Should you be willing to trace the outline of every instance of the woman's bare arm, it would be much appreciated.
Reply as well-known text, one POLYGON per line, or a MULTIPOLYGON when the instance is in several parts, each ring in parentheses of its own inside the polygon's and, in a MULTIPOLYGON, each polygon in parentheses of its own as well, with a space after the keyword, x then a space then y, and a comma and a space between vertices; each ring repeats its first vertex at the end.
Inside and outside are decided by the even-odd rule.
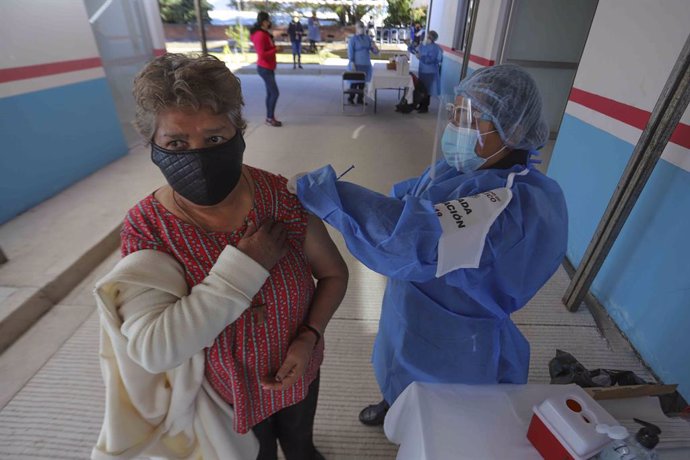
MULTIPOLYGON (((317 282, 316 289, 305 324, 318 330, 320 334, 324 332, 328 323, 344 297, 349 276, 347 267, 337 248, 331 239, 322 221, 313 215, 309 215, 307 233, 305 241, 305 252, 312 268, 312 273, 317 282)), ((316 334, 303 330, 292 342, 283 363, 275 376, 266 376, 262 381, 264 388, 275 390, 288 388, 300 377, 304 374, 317 340, 316 334)))
POLYGON ((312 268, 312 272, 317 281, 316 289, 307 320, 307 324, 317 329, 323 334, 328 323, 343 299, 347 286, 349 274, 345 263, 322 221, 313 215, 309 215, 307 235, 305 242, 305 251, 312 268))

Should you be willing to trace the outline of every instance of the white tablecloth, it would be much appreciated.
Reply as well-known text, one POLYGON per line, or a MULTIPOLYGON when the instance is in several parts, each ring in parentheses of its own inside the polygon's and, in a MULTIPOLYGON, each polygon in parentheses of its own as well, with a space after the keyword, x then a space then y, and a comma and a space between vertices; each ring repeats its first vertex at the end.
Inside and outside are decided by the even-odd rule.
POLYGON ((407 53, 409 54, 410 64, 410 71, 418 75, 419 61, 415 54, 411 53, 407 53))
POLYGON ((367 85, 367 96, 372 99, 375 97, 375 90, 380 89, 407 89, 409 97, 410 99, 414 88, 413 81, 409 73, 404 75, 398 75, 396 70, 388 70, 386 67, 386 63, 374 63, 372 71, 372 79, 367 85))
MULTIPOLYGON (((541 456, 526 438, 533 407, 549 397, 569 393, 574 385, 552 385, 538 384, 516 385, 486 385, 476 386, 453 384, 426 384, 414 382, 400 395, 388 412, 384 425, 385 434, 391 442, 400 445, 397 460, 493 459, 540 460, 541 456)), ((658 448, 663 459, 688 459, 689 450, 678 442, 669 444, 677 449, 665 449, 663 445, 669 441, 674 430, 676 440, 689 430, 685 422, 679 419, 669 419, 662 414, 656 398, 647 397, 613 401, 599 401, 600 405, 632 431, 636 424, 628 425, 628 420, 635 416, 662 426, 661 442, 658 448)))
POLYGON ((414 382, 400 395, 388 412, 384 426, 385 433, 390 441, 400 445, 397 460, 487 459, 540 460, 541 456, 526 438, 527 429, 531 416, 532 406, 546 398, 546 391, 556 387, 549 385, 498 385, 482 386, 427 384, 414 382))

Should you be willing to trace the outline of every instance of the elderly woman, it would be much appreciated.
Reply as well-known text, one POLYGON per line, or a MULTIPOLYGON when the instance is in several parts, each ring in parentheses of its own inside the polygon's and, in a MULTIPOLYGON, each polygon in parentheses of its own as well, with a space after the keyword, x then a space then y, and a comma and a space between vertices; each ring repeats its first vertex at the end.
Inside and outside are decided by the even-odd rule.
POLYGON ((149 63, 134 80, 134 94, 138 107, 135 125, 150 143, 152 159, 169 183, 142 199, 127 213, 121 233, 123 259, 108 276, 99 282, 96 289, 103 327, 101 358, 107 390, 106 418, 93 458, 128 458, 140 455, 186 458, 194 455, 209 458, 276 459, 278 441, 287 459, 322 459, 313 444, 312 433, 324 347, 322 334, 345 292, 348 270, 321 221, 308 214, 295 197, 287 192, 285 178, 243 164, 245 122, 241 111, 243 103, 239 80, 217 58, 167 54, 149 63))
POLYGON ((529 166, 529 157, 547 141, 549 131, 542 114, 542 102, 534 80, 522 69, 513 65, 502 65, 478 70, 456 87, 455 96, 444 108, 446 116, 438 130, 443 158, 420 176, 395 185, 390 198, 347 182, 337 181, 332 168, 326 167, 291 181, 305 207, 340 231, 353 255, 373 270, 389 277, 372 358, 375 372, 384 400, 361 411, 360 422, 372 425, 383 423, 386 410, 412 381, 477 384, 527 382, 530 346, 509 316, 525 305, 558 268, 567 247, 567 214, 563 194, 557 183, 529 166))

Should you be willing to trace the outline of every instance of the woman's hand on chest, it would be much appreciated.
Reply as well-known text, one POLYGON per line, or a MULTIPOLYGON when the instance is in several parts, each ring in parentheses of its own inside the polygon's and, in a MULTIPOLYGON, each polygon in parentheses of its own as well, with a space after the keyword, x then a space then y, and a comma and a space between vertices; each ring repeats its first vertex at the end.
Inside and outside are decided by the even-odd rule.
POLYGON ((270 218, 263 221, 258 227, 250 220, 247 226, 247 230, 238 243, 237 248, 261 265, 268 271, 288 252, 288 236, 286 227, 281 222, 275 222, 270 218))

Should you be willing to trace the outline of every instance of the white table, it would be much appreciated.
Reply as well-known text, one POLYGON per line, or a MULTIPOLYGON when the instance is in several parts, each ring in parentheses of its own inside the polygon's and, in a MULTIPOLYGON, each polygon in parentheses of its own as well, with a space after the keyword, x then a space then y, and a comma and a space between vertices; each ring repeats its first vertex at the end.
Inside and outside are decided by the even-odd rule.
POLYGON ((385 433, 390 441, 400 445, 397 460, 490 459, 540 460, 541 456, 526 438, 532 405, 525 400, 540 402, 547 397, 544 392, 551 385, 534 385, 530 386, 510 385, 471 386, 463 385, 428 384, 414 382, 400 395, 388 412, 384 424, 385 433))
MULTIPOLYGON (((384 423, 384 431, 390 441, 400 445, 397 460, 495 459, 538 460, 542 458, 526 437, 533 406, 547 398, 568 392, 571 385, 552 385, 538 384, 516 385, 491 385, 427 384, 415 382, 402 393, 389 410, 384 423)), ((661 435, 660 456, 665 459, 687 459, 689 451, 680 441, 666 446, 679 448, 664 449, 663 443, 676 439, 688 438, 682 433, 690 429, 683 420, 665 418, 654 398, 635 398, 626 400, 598 401, 613 417, 630 429, 635 426, 632 415, 658 424, 667 431, 661 435)))
POLYGON ((390 70, 386 68, 386 63, 373 63, 372 76, 371 80, 367 85, 367 96, 374 101, 374 114, 377 110, 377 96, 378 90, 392 90, 403 91, 411 95, 414 89, 414 84, 412 78, 409 74, 403 75, 398 75, 396 70, 390 70))

